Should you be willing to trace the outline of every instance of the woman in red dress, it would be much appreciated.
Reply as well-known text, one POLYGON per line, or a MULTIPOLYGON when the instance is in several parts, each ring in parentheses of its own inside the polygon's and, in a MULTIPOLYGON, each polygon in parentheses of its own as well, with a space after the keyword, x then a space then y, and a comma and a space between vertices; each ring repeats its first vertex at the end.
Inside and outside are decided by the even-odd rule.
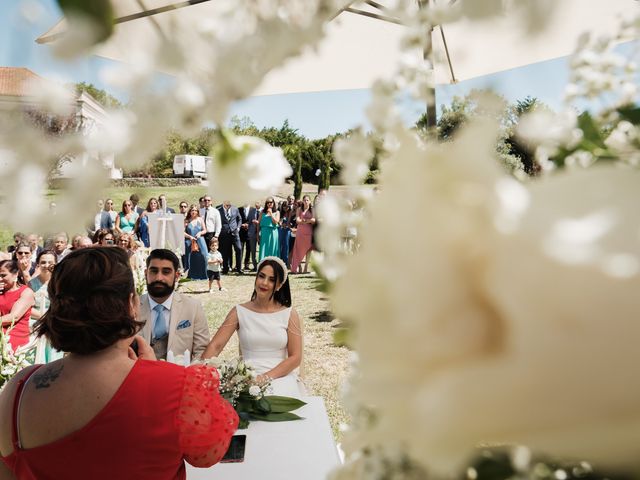
POLYGON ((222 459, 239 420, 231 406, 218 393, 219 378, 216 369, 200 365, 186 368, 156 360, 152 350, 137 333, 142 324, 137 321, 138 303, 127 253, 119 248, 98 247, 71 252, 55 269, 49 284, 50 308, 35 326, 36 333, 47 337, 55 349, 69 353, 63 359, 47 364, 24 369, 5 386, 0 396, 0 478, 11 473, 18 479, 185 479, 185 461, 197 467, 208 467, 222 459), (131 345, 137 346, 138 356, 133 351, 131 345))
POLYGON ((4 260, 0 262, 0 319, 2 326, 3 333, 6 334, 9 330, 10 342, 11 346, 14 351, 19 347, 25 345, 29 342, 30 331, 29 330, 29 320, 32 308, 34 304, 34 293, 28 286, 24 284, 23 278, 16 261, 10 260, 4 260))
MULTIPOLYGON (((316 221, 310 199, 309 195, 304 195, 302 201, 302 206, 298 208, 296 216, 297 227, 295 243, 293 249, 291 263, 291 273, 299 273, 300 266, 305 257, 312 250, 312 238, 313 226, 316 221)), ((305 262, 304 273, 308 272, 308 262, 305 262)))

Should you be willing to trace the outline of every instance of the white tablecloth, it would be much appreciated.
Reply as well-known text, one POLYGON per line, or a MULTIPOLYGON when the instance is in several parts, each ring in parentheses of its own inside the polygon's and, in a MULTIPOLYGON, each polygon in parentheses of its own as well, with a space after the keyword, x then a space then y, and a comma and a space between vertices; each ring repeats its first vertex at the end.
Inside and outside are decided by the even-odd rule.
POLYGON ((284 422, 267 422, 257 421, 251 422, 248 429, 238 430, 235 434, 247 434, 244 462, 240 463, 217 464, 207 469, 196 468, 187 464, 187 480, 223 479, 236 480, 301 480, 318 480, 325 479, 328 473, 340 464, 339 458, 322 397, 305 397, 301 399, 308 404, 294 412, 304 418, 303 420, 284 422))

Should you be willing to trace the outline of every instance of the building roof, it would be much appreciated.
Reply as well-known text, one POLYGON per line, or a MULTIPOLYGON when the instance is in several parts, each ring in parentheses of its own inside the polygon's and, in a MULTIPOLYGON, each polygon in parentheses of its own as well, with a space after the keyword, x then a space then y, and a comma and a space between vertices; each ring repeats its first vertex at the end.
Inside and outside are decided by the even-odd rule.
POLYGON ((15 96, 19 97, 30 96, 33 94, 28 91, 34 81, 41 81, 44 79, 27 68, 17 67, 0 67, 0 96, 15 96))

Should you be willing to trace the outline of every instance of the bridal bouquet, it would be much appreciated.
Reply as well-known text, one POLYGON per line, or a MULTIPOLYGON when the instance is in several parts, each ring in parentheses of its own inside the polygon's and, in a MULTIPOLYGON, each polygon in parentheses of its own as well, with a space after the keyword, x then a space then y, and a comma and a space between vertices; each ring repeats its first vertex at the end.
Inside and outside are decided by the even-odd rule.
POLYGON ((258 384, 256 380, 257 375, 252 366, 246 363, 240 358, 229 360, 224 360, 217 358, 204 360, 204 364, 212 366, 218 370, 220 377, 220 384, 219 389, 221 396, 231 403, 240 418, 239 429, 247 428, 251 420, 260 420, 274 422, 297 420, 303 418, 291 412, 306 404, 305 402, 295 398, 282 396, 266 395, 270 386, 270 382, 258 384))
POLYGON ((33 346, 20 347, 14 352, 9 341, 11 328, 9 328, 6 333, 0 329, 0 389, 20 370, 30 365, 27 358, 33 346))

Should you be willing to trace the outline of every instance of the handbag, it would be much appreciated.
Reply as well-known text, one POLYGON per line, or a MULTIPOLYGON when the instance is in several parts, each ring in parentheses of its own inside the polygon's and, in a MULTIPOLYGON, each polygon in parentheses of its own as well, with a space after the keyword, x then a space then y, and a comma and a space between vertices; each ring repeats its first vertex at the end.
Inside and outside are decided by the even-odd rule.
POLYGON ((191 252, 199 252, 200 250, 197 241, 193 240, 191 242, 191 252))

